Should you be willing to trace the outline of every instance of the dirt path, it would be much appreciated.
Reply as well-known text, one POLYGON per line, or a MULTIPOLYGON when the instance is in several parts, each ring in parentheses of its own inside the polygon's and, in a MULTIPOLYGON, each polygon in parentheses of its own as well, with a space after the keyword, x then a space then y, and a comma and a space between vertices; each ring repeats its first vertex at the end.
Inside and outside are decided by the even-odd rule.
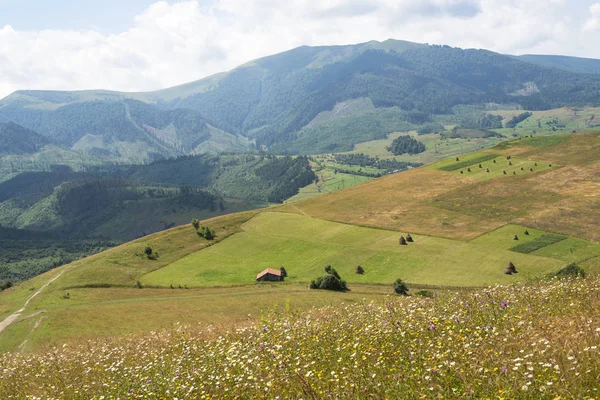
POLYGON ((25 309, 32 299, 36 297, 39 294, 48 286, 62 275, 67 270, 65 269, 57 275, 51 279, 39 289, 35 293, 28 297, 23 307, 0 322, 0 333, 10 325, 21 316, 25 309))

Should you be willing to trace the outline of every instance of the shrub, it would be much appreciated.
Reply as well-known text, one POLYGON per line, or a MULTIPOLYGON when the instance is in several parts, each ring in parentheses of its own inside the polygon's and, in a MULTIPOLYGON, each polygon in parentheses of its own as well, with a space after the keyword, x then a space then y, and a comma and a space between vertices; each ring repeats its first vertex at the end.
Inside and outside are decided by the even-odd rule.
POLYGON ((407 234, 406 239, 406 241, 411 243, 414 242, 414 241, 411 235, 409 234, 407 234))
POLYGON ((357 265, 355 272, 356 274, 360 274, 360 275, 364 274, 364 269, 359 265, 358 267, 357 265))
POLYGON ((215 238, 216 234, 214 229, 210 227, 206 226, 203 226, 199 228, 197 232, 199 236, 204 238, 207 240, 212 240, 215 238))
POLYGON ((585 270, 580 267, 575 263, 571 263, 556 273, 555 276, 560 278, 571 277, 578 277, 585 278, 586 274, 585 270))
POLYGON ((288 276, 287 272, 284 266, 281 266, 280 268, 281 276, 284 278, 288 276))
POLYGON ((401 280, 403 279, 398 278, 393 284, 393 288, 395 292, 399 295, 408 295, 409 290, 405 283, 401 280))
POLYGON ((149 246, 147 246, 144 251, 144 252, 149 259, 152 257, 153 253, 153 249, 149 246))
POLYGON ((200 221, 198 219, 194 218, 195 219, 192 219, 191 223, 193 227, 197 230, 198 230, 200 225, 200 221))
POLYGON ((348 289, 345 281, 341 279, 341 278, 335 269, 328 265, 325 269, 326 274, 312 281, 310 285, 310 289, 316 289, 336 291, 347 291, 348 289))
POLYGON ((13 282, 9 280, 5 280, 7 281, 0 281, 0 292, 7 289, 11 288, 13 286, 13 282))
POLYGON ((399 240, 399 244, 402 245, 407 245, 407 242, 405 238, 403 237, 405 236, 401 236, 399 240))
POLYGON ((340 275, 338 273, 335 269, 330 266, 332 265, 327 265, 325 268, 325 272, 328 274, 335 276, 337 279, 341 279, 340 275))

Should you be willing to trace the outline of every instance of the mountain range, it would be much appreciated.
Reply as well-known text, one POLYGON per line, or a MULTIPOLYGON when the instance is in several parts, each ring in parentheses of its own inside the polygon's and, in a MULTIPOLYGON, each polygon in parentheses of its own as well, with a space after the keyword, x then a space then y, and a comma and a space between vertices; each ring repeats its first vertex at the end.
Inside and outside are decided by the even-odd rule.
POLYGON ((137 163, 194 154, 227 152, 248 152, 260 149, 275 153, 306 154, 351 150, 355 143, 384 138, 390 132, 408 130, 427 121, 434 115, 452 113, 454 106, 487 103, 509 104, 522 108, 536 110, 565 106, 600 104, 600 60, 553 56, 508 56, 485 50, 463 49, 393 40, 342 46, 302 47, 253 61, 232 70, 183 85, 154 92, 130 93, 103 91, 18 91, 0 101, 0 122, 13 122, 39 134, 35 146, 52 145, 107 162, 137 163))

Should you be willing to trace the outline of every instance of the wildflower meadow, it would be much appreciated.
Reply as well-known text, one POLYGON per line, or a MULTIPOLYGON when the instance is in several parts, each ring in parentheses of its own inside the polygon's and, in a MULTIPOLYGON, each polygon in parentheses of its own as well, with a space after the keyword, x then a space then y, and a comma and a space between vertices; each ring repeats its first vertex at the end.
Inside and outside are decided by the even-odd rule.
POLYGON ((301 313, 293 310, 293 303, 282 312, 266 311, 249 324, 221 332, 198 326, 181 327, 175 330, 107 340, 101 343, 88 342, 68 345, 31 354, 5 354, 0 356, 0 399, 205 399, 228 398, 285 399, 290 398, 403 399, 594 399, 600 396, 600 278, 556 280, 509 286, 496 286, 473 291, 439 292, 433 299, 417 296, 390 296, 378 302, 355 303, 301 313))

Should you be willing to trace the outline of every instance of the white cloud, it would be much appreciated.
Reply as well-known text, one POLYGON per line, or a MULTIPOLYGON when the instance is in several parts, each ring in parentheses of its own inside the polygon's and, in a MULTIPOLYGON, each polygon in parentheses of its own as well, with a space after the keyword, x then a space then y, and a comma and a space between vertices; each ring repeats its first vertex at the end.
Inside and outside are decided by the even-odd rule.
POLYGON ((590 7, 591 18, 585 23, 568 16, 568 5, 562 0, 543 2, 535 0, 383 0, 295 0, 215 0, 207 6, 195 1, 171 3, 164 1, 155 3, 135 18, 130 29, 117 35, 105 35, 95 31, 46 30, 40 31, 16 31, 8 25, 0 29, 0 97, 18 89, 58 89, 63 90, 99 88, 130 91, 158 89, 198 79, 207 75, 229 69, 252 59, 303 45, 345 44, 392 38, 465 47, 485 48, 506 53, 562 53, 600 58, 600 50, 596 45, 600 29, 600 2, 590 7), (586 40, 580 40, 581 26, 585 26, 586 40))
POLYGON ((584 31, 589 32, 596 31, 600 31, 600 3, 595 3, 589 7, 590 15, 584 26, 584 31))

